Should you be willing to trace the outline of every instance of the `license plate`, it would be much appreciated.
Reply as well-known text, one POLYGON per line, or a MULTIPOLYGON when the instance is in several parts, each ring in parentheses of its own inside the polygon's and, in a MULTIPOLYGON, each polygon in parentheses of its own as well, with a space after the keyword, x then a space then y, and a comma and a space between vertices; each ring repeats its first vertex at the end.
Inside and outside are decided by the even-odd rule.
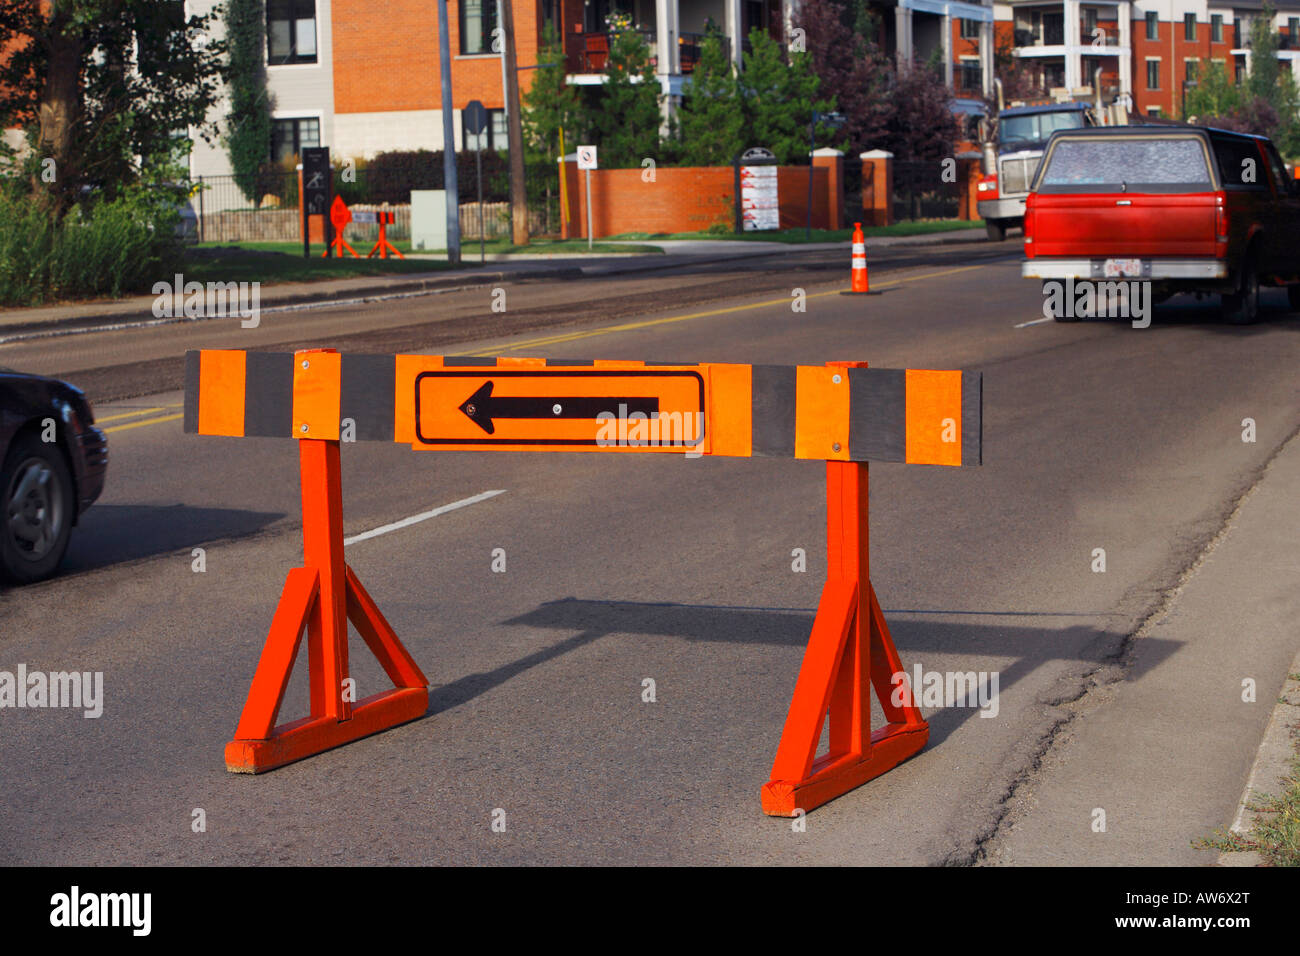
POLYGON ((1103 266, 1103 276, 1108 277, 1140 277, 1142 273, 1142 261, 1138 259, 1105 259, 1103 266))

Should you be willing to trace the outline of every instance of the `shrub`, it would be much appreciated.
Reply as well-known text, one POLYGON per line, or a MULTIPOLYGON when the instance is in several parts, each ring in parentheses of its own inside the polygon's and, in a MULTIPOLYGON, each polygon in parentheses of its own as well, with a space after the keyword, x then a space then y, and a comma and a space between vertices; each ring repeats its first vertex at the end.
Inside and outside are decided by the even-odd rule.
POLYGON ((79 205, 57 223, 18 183, 0 185, 0 303, 14 305, 34 304, 50 300, 148 291, 151 283, 178 270, 181 246, 175 234, 183 191, 171 186, 135 186, 124 189, 116 199, 79 205))

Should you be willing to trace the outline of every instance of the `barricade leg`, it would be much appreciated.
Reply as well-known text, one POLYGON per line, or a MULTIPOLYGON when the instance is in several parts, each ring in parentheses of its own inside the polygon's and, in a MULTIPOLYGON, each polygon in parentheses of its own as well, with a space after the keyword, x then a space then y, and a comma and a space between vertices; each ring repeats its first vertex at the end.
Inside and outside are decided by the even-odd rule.
POLYGON ((894 702, 894 675, 902 675, 902 666, 870 581, 868 554, 868 464, 859 462, 827 461, 827 577, 769 781, 761 788, 762 809, 769 815, 793 816, 810 810, 878 776, 920 751, 928 740, 929 729, 914 701, 903 675, 902 707, 894 702), (874 686, 887 722, 873 733, 871 729, 871 690, 874 686), (819 758, 816 753, 826 720, 830 719, 828 752, 819 758))
POLYGON ((258 773, 301 759, 423 716, 428 706, 427 681, 344 559, 341 487, 340 449, 338 440, 299 440, 303 517, 304 566, 290 571, 233 740, 225 746, 225 761, 230 772, 258 773), (348 676, 348 622, 350 618, 396 687, 355 702, 348 676), (310 716, 281 725, 275 725, 305 628, 308 640, 310 716))

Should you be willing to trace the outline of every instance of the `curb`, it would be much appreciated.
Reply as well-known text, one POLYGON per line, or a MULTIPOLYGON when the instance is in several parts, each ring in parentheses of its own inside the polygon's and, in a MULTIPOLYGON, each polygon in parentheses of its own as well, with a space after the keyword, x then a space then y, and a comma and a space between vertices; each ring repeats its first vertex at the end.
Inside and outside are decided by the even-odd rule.
MULTIPOLYGON (((743 249, 667 262, 662 259, 687 255, 671 252, 671 245, 661 247, 662 255, 643 253, 611 255, 621 260, 607 269, 594 269, 590 274, 577 264, 519 270, 468 273, 449 276, 428 275, 419 278, 388 277, 370 284, 345 289, 319 289, 276 296, 263 303, 261 312, 271 312, 324 304, 360 304, 365 302, 435 293, 444 290, 527 279, 578 279, 588 275, 605 276, 679 268, 685 265, 708 265, 740 259, 749 260, 799 254, 797 249, 782 248, 763 251, 761 242, 746 242, 743 249)), ((86 332, 205 320, 182 317, 160 318, 142 307, 118 307, 114 304, 102 311, 51 319, 6 324, 0 312, 0 344, 86 332)), ((867 247, 884 248, 915 245, 947 245, 988 241, 983 239, 937 238, 923 235, 882 242, 891 237, 875 237, 867 240, 867 247)), ((826 251, 811 248, 809 252, 826 251)), ((959 230, 963 234, 975 230, 959 230)))
MULTIPOLYGON (((1249 808, 1263 794, 1278 795, 1280 782, 1290 774, 1290 764, 1300 749, 1300 681, 1288 675, 1300 674, 1300 653, 1296 653, 1259 747, 1230 832, 1242 836, 1248 836, 1258 815, 1249 808)), ((1256 851, 1224 851, 1217 857, 1216 866, 1249 867, 1266 865, 1261 854, 1256 851)))
MULTIPOLYGON (((522 277, 565 278, 581 278, 581 269, 574 267, 556 267, 517 272, 501 271, 433 277, 407 278, 399 277, 343 290, 333 289, 318 289, 272 297, 263 305, 262 312, 330 302, 346 303, 354 300, 358 302, 396 296, 436 292, 440 290, 487 284, 522 277)), ((164 324, 192 321, 185 318, 159 319, 149 310, 123 307, 119 310, 91 312, 61 318, 6 324, 0 316, 0 343, 94 329, 106 329, 144 324, 164 324)))

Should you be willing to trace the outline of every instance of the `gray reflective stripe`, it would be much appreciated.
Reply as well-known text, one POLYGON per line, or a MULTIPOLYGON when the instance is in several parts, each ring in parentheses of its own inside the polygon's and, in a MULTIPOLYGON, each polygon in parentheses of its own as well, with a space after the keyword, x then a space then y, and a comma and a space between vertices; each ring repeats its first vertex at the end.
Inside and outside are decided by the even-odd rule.
POLYGON ((751 454, 755 456, 793 457, 795 449, 796 419, 795 415, 796 371, 795 367, 754 365, 752 369, 752 413, 751 454))
POLYGON ((355 439, 359 441, 394 441, 395 374, 396 364, 394 355, 344 354, 341 358, 340 387, 340 420, 350 418, 356 423, 355 439))
POLYGON ((850 461, 902 462, 906 460, 906 371, 899 369, 849 368, 848 372, 850 389, 849 440, 850 461))
POLYGON ((246 352, 244 432, 246 437, 289 437, 292 433, 294 353, 246 352))
POLYGON ((962 466, 982 465, 982 373, 963 370, 961 382, 962 419, 961 423, 962 443, 962 451, 961 462, 962 466))
POLYGON ((185 353, 185 383, 183 431, 187 433, 198 433, 198 413, 200 390, 200 352, 196 350, 190 350, 185 353))
POLYGON ((446 367, 495 367, 497 364, 497 357, 463 356, 447 356, 443 358, 443 365, 446 367))

